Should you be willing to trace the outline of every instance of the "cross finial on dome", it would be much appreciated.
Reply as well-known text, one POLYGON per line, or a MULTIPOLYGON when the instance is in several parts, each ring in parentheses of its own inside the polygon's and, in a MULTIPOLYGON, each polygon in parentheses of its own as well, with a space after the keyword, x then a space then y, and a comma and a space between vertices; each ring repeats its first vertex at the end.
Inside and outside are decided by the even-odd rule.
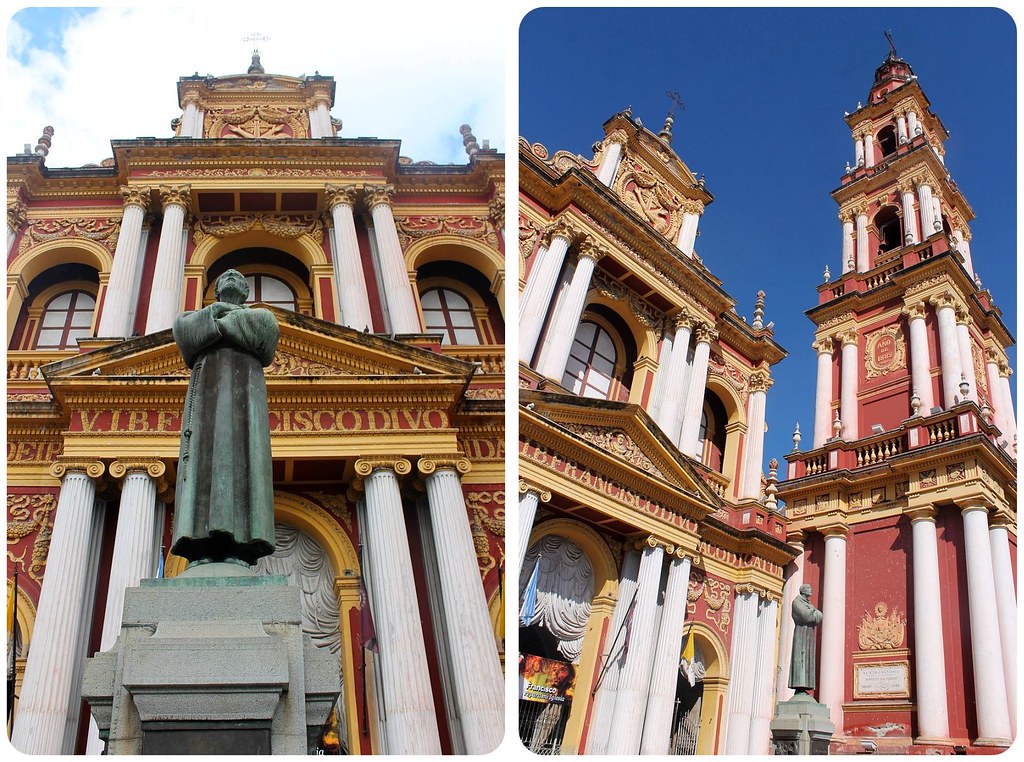
POLYGON ((685 104, 681 101, 679 92, 668 90, 666 94, 672 102, 662 130, 658 136, 671 145, 672 135, 672 126, 674 122, 674 110, 677 105, 681 111, 685 109, 685 104))
POLYGON ((890 49, 889 59, 898 59, 899 57, 895 48, 891 34, 891 30, 886 30, 884 33, 888 42, 890 49))
MULTIPOLYGON (((254 47, 252 53, 252 60, 247 72, 250 74, 264 74, 265 71, 260 61, 260 53, 258 47, 254 47)), ((261 42, 270 41, 270 37, 254 32, 247 36, 242 38, 242 42, 252 42, 256 45, 261 42)))

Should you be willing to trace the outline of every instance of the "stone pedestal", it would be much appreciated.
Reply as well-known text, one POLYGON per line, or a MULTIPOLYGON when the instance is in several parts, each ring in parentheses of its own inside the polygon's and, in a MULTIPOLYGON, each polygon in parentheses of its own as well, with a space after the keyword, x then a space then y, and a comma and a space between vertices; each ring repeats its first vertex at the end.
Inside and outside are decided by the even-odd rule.
POLYGON ((777 705, 774 717, 770 725, 772 737, 773 755, 827 755, 829 751, 829 744, 834 731, 828 707, 819 703, 806 693, 798 693, 790 699, 777 705))
POLYGON ((143 580, 141 587, 126 589, 121 631, 112 650, 99 653, 87 662, 82 693, 89 704, 109 754, 309 754, 340 691, 337 657, 316 648, 301 630, 300 592, 281 576, 260 577, 243 568, 229 564, 210 564, 194 568, 178 578, 143 580))

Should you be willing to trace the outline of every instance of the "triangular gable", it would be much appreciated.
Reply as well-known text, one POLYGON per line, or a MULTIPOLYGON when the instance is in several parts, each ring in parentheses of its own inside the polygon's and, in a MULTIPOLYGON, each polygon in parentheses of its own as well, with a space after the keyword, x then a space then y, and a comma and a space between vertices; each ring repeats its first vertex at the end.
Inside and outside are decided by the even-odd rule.
POLYGON ((720 506, 722 502, 689 461, 664 435, 650 416, 638 405, 524 390, 519 401, 534 414, 543 418, 577 439, 643 472, 659 482, 698 496, 701 501, 713 506, 720 506))
MULTIPOLYGON (((280 327, 280 338, 273 363, 266 370, 269 385, 286 377, 380 377, 416 376, 423 380, 455 377, 467 381, 474 372, 474 365, 408 343, 335 325, 321 320, 272 307, 266 307, 276 314, 280 327)), ((51 383, 65 379, 85 377, 164 377, 187 376, 188 372, 169 329, 145 336, 128 339, 45 366, 42 372, 51 383)))

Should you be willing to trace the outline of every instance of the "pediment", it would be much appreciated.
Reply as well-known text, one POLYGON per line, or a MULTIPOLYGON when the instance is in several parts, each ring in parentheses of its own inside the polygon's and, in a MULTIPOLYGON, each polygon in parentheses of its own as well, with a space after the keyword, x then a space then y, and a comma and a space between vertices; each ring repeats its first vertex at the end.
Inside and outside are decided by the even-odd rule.
POLYGON ((641 472, 645 477, 694 495, 709 505, 718 506, 722 501, 710 488, 691 463, 664 435, 650 416, 637 405, 538 392, 523 392, 520 401, 532 414, 574 440, 641 472))
MULTIPOLYGON (((303 315, 266 306, 277 316, 280 328, 280 337, 273 362, 265 371, 269 386, 289 383, 290 379, 388 378, 415 377, 421 381, 432 379, 466 382, 475 370, 473 365, 406 342, 357 331, 303 315)), ((125 340, 45 366, 42 373, 51 384, 83 377, 120 379, 188 377, 189 372, 173 339, 171 329, 125 340)))

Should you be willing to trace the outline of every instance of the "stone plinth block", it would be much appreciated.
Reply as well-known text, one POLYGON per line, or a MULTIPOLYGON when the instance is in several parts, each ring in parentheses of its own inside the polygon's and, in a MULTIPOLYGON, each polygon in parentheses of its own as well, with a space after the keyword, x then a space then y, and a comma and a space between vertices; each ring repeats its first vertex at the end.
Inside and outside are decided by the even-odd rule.
POLYGON ((772 737, 773 755, 827 755, 829 751, 829 744, 835 729, 831 721, 828 707, 819 703, 806 693, 798 693, 790 699, 777 705, 774 717, 770 725, 772 737))
POLYGON ((109 754, 167 753, 308 754, 341 689, 336 658, 317 648, 301 630, 300 592, 283 577, 229 576, 193 576, 143 581, 142 587, 126 589, 122 628, 113 649, 87 660, 82 695, 88 701, 109 754))

